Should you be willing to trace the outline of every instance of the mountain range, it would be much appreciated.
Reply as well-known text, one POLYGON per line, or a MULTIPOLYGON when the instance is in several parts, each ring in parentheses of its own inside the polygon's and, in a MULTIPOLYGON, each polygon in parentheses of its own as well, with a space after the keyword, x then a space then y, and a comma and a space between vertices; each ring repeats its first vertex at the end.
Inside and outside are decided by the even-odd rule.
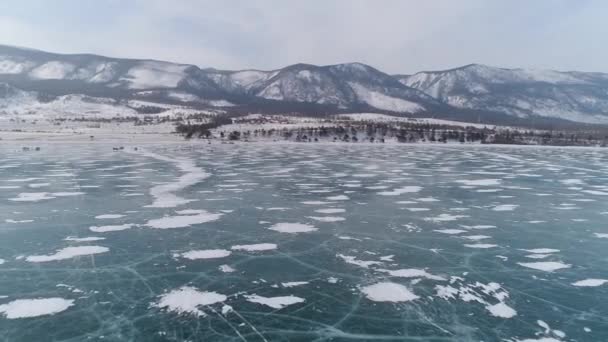
POLYGON ((161 61, 113 58, 88 54, 59 54, 24 48, 0 45, 0 115, 45 114, 85 115, 92 113, 123 115, 151 112, 156 108, 179 108, 191 110, 219 110, 231 113, 297 113, 322 116, 340 113, 375 112, 403 116, 444 118, 455 120, 507 124, 608 124, 608 74, 592 72, 510 69, 474 64, 442 71, 425 71, 410 75, 391 75, 362 63, 352 63, 323 66, 297 64, 271 71, 249 70, 229 71, 161 61))

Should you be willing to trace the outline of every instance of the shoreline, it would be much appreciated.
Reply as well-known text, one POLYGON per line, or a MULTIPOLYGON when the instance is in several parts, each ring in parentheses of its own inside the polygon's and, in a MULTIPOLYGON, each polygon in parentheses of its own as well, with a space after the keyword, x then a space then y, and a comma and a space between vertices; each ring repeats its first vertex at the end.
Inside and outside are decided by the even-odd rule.
POLYGON ((107 144, 109 149, 121 144, 130 146, 139 144, 152 145, 175 144, 198 145, 277 145, 330 146, 390 146, 415 147, 476 148, 498 147, 503 148, 535 148, 608 150, 608 148, 599 146, 554 145, 493 144, 449 142, 445 143, 437 142, 424 142, 402 143, 395 141, 388 141, 384 143, 356 142, 331 141, 303 142, 284 140, 273 140, 229 141, 217 139, 202 139, 198 138, 186 139, 178 133, 114 133, 102 132, 94 134, 88 133, 38 132, 28 132, 0 131, 0 146, 13 145, 13 147, 42 147, 46 144, 88 144, 92 145, 107 144), (89 136, 94 136, 93 140, 89 136))

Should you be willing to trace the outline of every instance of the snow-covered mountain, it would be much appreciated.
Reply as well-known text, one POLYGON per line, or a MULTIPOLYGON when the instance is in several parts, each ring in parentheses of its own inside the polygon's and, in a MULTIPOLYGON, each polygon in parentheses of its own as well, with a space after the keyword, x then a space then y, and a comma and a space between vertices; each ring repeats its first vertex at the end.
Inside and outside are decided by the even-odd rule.
POLYGON ((471 64, 464 67, 442 71, 422 72, 409 76, 395 76, 406 86, 418 89, 454 107, 499 112, 523 118, 546 117, 586 123, 608 123, 608 74, 577 72, 563 72, 547 70, 505 69, 476 64, 471 64))
POLYGON ((392 77, 366 65, 355 63, 330 66, 319 66, 299 64, 273 71, 244 70, 240 71, 226 71, 211 69, 201 69, 196 66, 149 60, 119 59, 93 55, 64 55, 0 45, 0 82, 15 88, 48 96, 82 95, 100 98, 123 99, 135 99, 165 103, 186 103, 192 106, 227 107, 261 102, 269 106, 275 103, 298 103, 324 106, 326 110, 343 110, 360 108, 401 113, 417 113, 441 106, 440 102, 418 90, 407 87, 392 77))
POLYGON ((282 69, 268 72, 251 70, 232 72, 221 72, 212 77, 220 87, 229 92, 235 91, 268 100, 310 103, 335 106, 342 109, 360 106, 395 112, 414 113, 427 110, 426 105, 437 106, 442 104, 421 91, 404 86, 393 77, 364 64, 356 63, 349 63, 329 66, 318 66, 306 64, 295 64, 282 69))
POLYGON ((587 123, 608 123, 608 75, 599 73, 540 71, 494 68, 481 65, 472 65, 444 71, 419 73, 409 76, 391 76, 365 64, 353 63, 324 66, 297 64, 273 71, 248 70, 234 71, 200 68, 196 66, 151 60, 123 59, 86 54, 58 54, 29 49, 0 45, 0 114, 79 114, 136 115, 140 113, 159 113, 170 109, 175 111, 220 110, 238 113, 259 112, 307 112, 321 115, 352 112, 374 112, 413 116, 429 116, 459 120, 523 124, 533 118, 537 121, 559 119, 587 123))

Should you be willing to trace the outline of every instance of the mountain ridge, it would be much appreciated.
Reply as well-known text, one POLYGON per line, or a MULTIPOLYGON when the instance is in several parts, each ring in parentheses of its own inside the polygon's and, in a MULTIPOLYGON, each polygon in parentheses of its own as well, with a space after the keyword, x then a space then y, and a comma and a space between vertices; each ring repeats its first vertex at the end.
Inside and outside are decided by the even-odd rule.
MULTIPOLYGON (((250 112, 255 111, 316 112, 328 114, 358 111, 372 111, 397 115, 442 117, 464 121, 476 117, 482 121, 567 121, 592 124, 608 124, 608 73, 498 68, 476 63, 439 71, 423 71, 410 75, 391 75, 366 64, 355 62, 319 66, 305 63, 297 63, 273 70, 225 70, 152 59, 117 58, 90 54, 61 54, 26 48, 0 45, 0 82, 21 90, 49 97, 56 97, 77 94, 102 98, 152 101, 162 104, 182 104, 197 108, 220 107, 228 111, 250 112)), ((7 110, 8 95, 0 96, 0 115, 7 110)))

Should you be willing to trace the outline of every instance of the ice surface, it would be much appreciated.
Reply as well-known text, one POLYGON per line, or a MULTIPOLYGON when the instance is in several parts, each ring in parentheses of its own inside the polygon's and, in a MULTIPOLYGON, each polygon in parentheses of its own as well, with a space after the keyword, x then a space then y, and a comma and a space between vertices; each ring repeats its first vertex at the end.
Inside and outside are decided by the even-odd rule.
POLYGON ((51 340, 190 340, 316 340, 384 340, 509 341, 550 338, 560 341, 608 341, 608 310, 602 301, 608 267, 602 258, 607 242, 605 196, 582 192, 586 190, 606 192, 606 152, 602 149, 427 144, 423 147, 385 144, 208 144, 194 140, 184 143, 133 143, 131 139, 111 143, 66 144, 50 140, 40 153, 21 150, 28 140, 0 145, 0 235, 0 258, 7 261, 0 266, 0 306, 22 299, 60 298, 74 302, 65 312, 23 319, 8 319, 5 311, 0 314, 1 336, 8 341, 51 340), (29 201, 13 201, 22 193, 34 193, 29 201), (516 206, 512 212, 492 210, 503 205, 516 206), (421 188, 418 192, 402 192, 412 186, 421 188), (293 296, 306 301, 292 305, 293 296), (124 150, 112 151, 112 146, 124 146, 124 150), (550 330, 536 324, 542 319, 550 330), (36 190, 30 184, 46 184, 36 190))

